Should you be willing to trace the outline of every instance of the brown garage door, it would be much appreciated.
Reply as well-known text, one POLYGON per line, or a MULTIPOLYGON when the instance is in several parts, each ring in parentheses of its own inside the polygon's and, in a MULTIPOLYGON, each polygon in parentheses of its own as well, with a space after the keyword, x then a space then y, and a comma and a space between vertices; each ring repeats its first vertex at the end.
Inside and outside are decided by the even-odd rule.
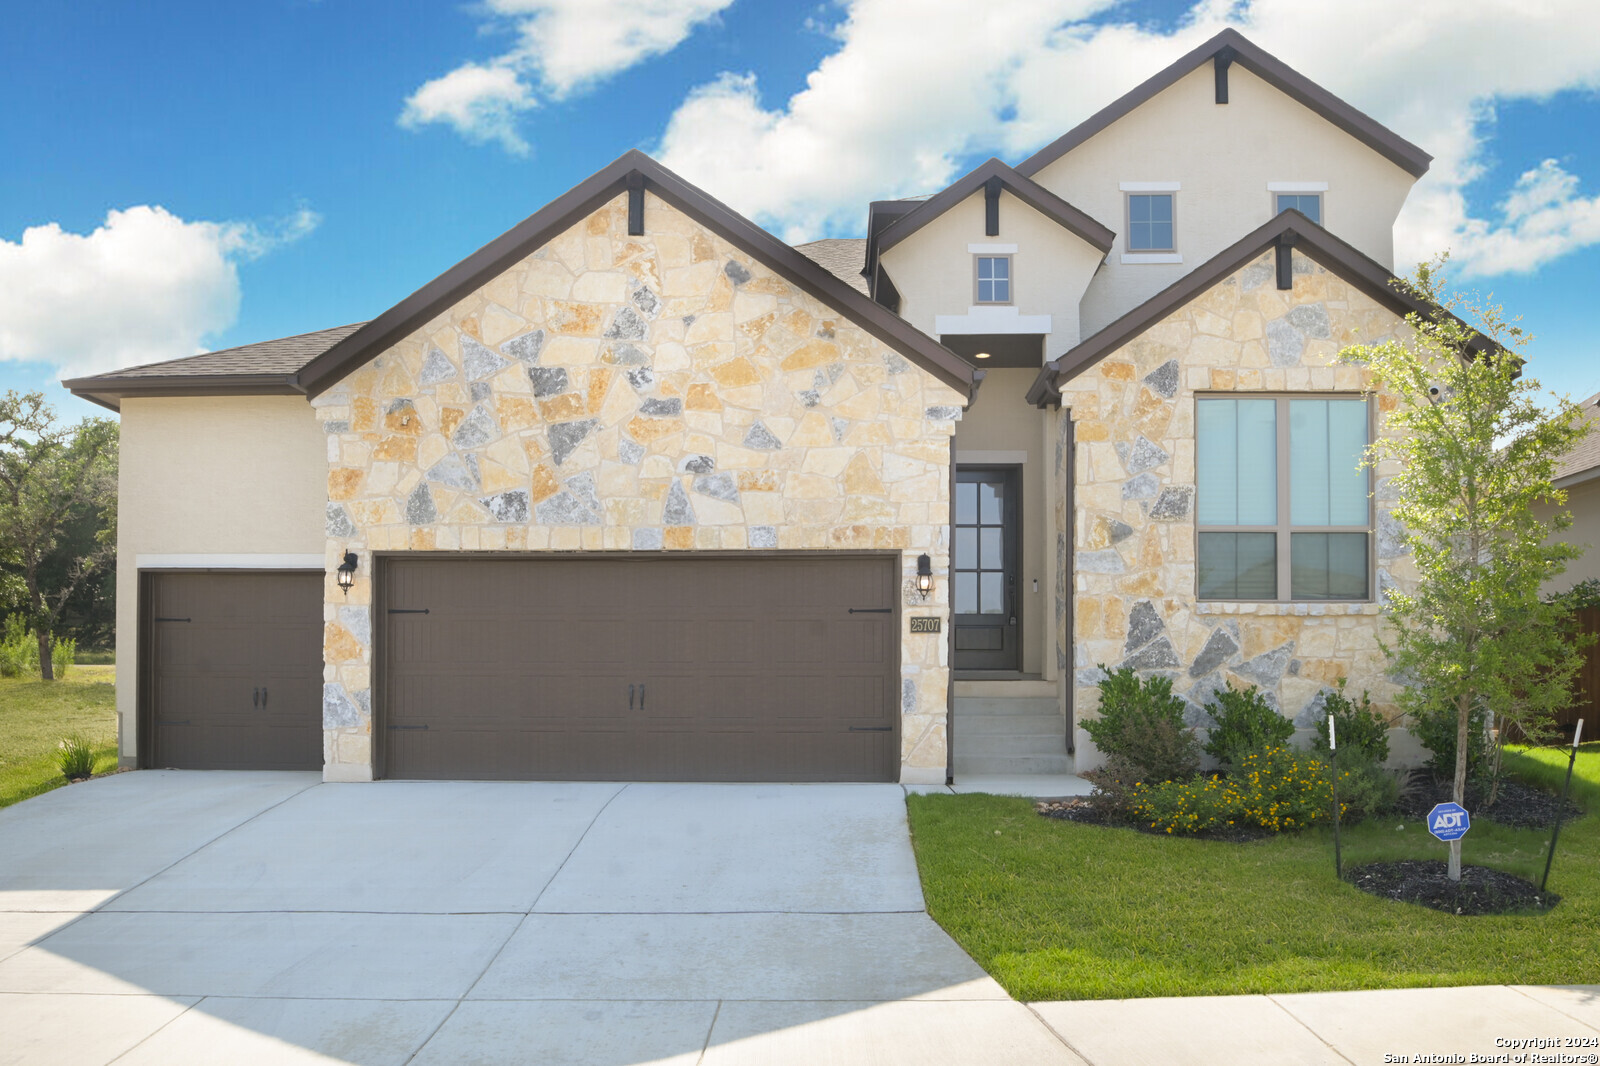
POLYGON ((321 708, 322 662, 322 575, 315 573, 232 573, 196 572, 145 575, 148 664, 145 718, 149 743, 146 766, 197 769, 319 769, 323 766, 321 708))
POLYGON ((895 606, 896 560, 884 557, 653 557, 393 560, 384 563, 382 738, 386 776, 400 778, 879 781, 897 779, 899 655, 895 606))

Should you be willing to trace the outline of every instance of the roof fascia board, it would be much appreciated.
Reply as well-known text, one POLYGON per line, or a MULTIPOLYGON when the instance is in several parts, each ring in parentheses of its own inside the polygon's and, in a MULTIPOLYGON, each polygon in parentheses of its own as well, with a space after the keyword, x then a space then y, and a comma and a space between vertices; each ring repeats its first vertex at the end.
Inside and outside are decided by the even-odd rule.
POLYGON ((1552 484, 1553 488, 1565 489, 1600 478, 1600 463, 1596 465, 1574 472, 1553 480, 1552 484))
POLYGON ((307 364, 297 376, 298 387, 312 396, 320 394, 352 370, 399 341, 446 308, 574 224, 626 188, 630 173, 643 175, 645 189, 729 241, 812 296, 840 310, 867 331, 963 394, 971 395, 972 370, 964 361, 845 283, 819 265, 637 150, 630 151, 490 242, 307 364))
POLYGON ((998 178, 1002 186, 1024 203, 1097 249, 1103 255, 1109 252, 1115 237, 1114 232, 1082 211, 999 160, 992 158, 887 226, 878 238, 876 251, 879 256, 966 199, 982 191, 990 180, 998 178))
POLYGON ((1419 179, 1428 171, 1432 156, 1296 71, 1232 29, 1226 29, 1131 90, 1019 164, 1015 170, 1029 178, 1222 53, 1231 49, 1231 63, 1241 66, 1419 179))
POLYGON ((299 396, 304 394, 295 384, 292 375, 177 375, 165 377, 120 378, 110 375, 64 380, 61 385, 73 394, 114 411, 120 411, 120 401, 130 397, 225 396, 273 395, 299 396))
MULTIPOLYGON (((1278 244, 1291 241, 1295 253, 1304 253, 1399 316, 1411 313, 1429 314, 1438 308, 1396 287, 1397 278, 1381 265, 1293 209, 1281 213, 1166 288, 1044 366, 1027 393, 1027 401, 1037 406, 1059 399, 1060 386, 1139 336, 1152 326, 1278 244)), ((1479 350, 1496 345, 1480 335, 1472 347, 1479 350)))

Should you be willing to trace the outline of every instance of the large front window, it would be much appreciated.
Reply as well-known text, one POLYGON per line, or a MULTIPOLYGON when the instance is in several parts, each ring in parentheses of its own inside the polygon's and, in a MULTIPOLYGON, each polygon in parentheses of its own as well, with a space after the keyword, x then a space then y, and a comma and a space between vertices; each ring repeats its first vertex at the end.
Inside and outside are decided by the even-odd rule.
POLYGON ((1368 474, 1360 465, 1369 437, 1367 403, 1359 397, 1200 397, 1196 402, 1197 548, 1198 591, 1200 599, 1285 601, 1362 600, 1370 597, 1371 518, 1368 474))

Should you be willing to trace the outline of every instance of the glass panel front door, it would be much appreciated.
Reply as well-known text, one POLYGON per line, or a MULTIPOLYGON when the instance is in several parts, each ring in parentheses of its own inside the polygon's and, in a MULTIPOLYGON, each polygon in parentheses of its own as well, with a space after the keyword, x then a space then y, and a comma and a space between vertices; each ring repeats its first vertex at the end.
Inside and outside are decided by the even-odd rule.
POLYGON ((1019 467, 958 468, 953 523, 953 607, 955 634, 955 670, 1020 670, 1017 598, 1019 467))

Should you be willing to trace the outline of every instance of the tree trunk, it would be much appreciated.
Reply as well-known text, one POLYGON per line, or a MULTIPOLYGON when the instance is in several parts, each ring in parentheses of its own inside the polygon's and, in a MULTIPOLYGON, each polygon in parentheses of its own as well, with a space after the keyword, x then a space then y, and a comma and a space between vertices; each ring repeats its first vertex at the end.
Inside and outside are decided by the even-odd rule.
MULTIPOLYGON (((1468 741, 1470 728, 1471 693, 1465 693, 1458 697, 1458 724, 1455 759, 1455 771, 1453 787, 1453 799, 1455 803, 1464 807, 1465 789, 1467 770, 1468 741)), ((1447 873, 1450 880, 1459 882, 1461 877, 1460 842, 1451 840, 1447 873)))
POLYGON ((51 634, 44 626, 40 626, 37 634, 39 665, 41 680, 48 681, 54 680, 53 670, 51 634))

